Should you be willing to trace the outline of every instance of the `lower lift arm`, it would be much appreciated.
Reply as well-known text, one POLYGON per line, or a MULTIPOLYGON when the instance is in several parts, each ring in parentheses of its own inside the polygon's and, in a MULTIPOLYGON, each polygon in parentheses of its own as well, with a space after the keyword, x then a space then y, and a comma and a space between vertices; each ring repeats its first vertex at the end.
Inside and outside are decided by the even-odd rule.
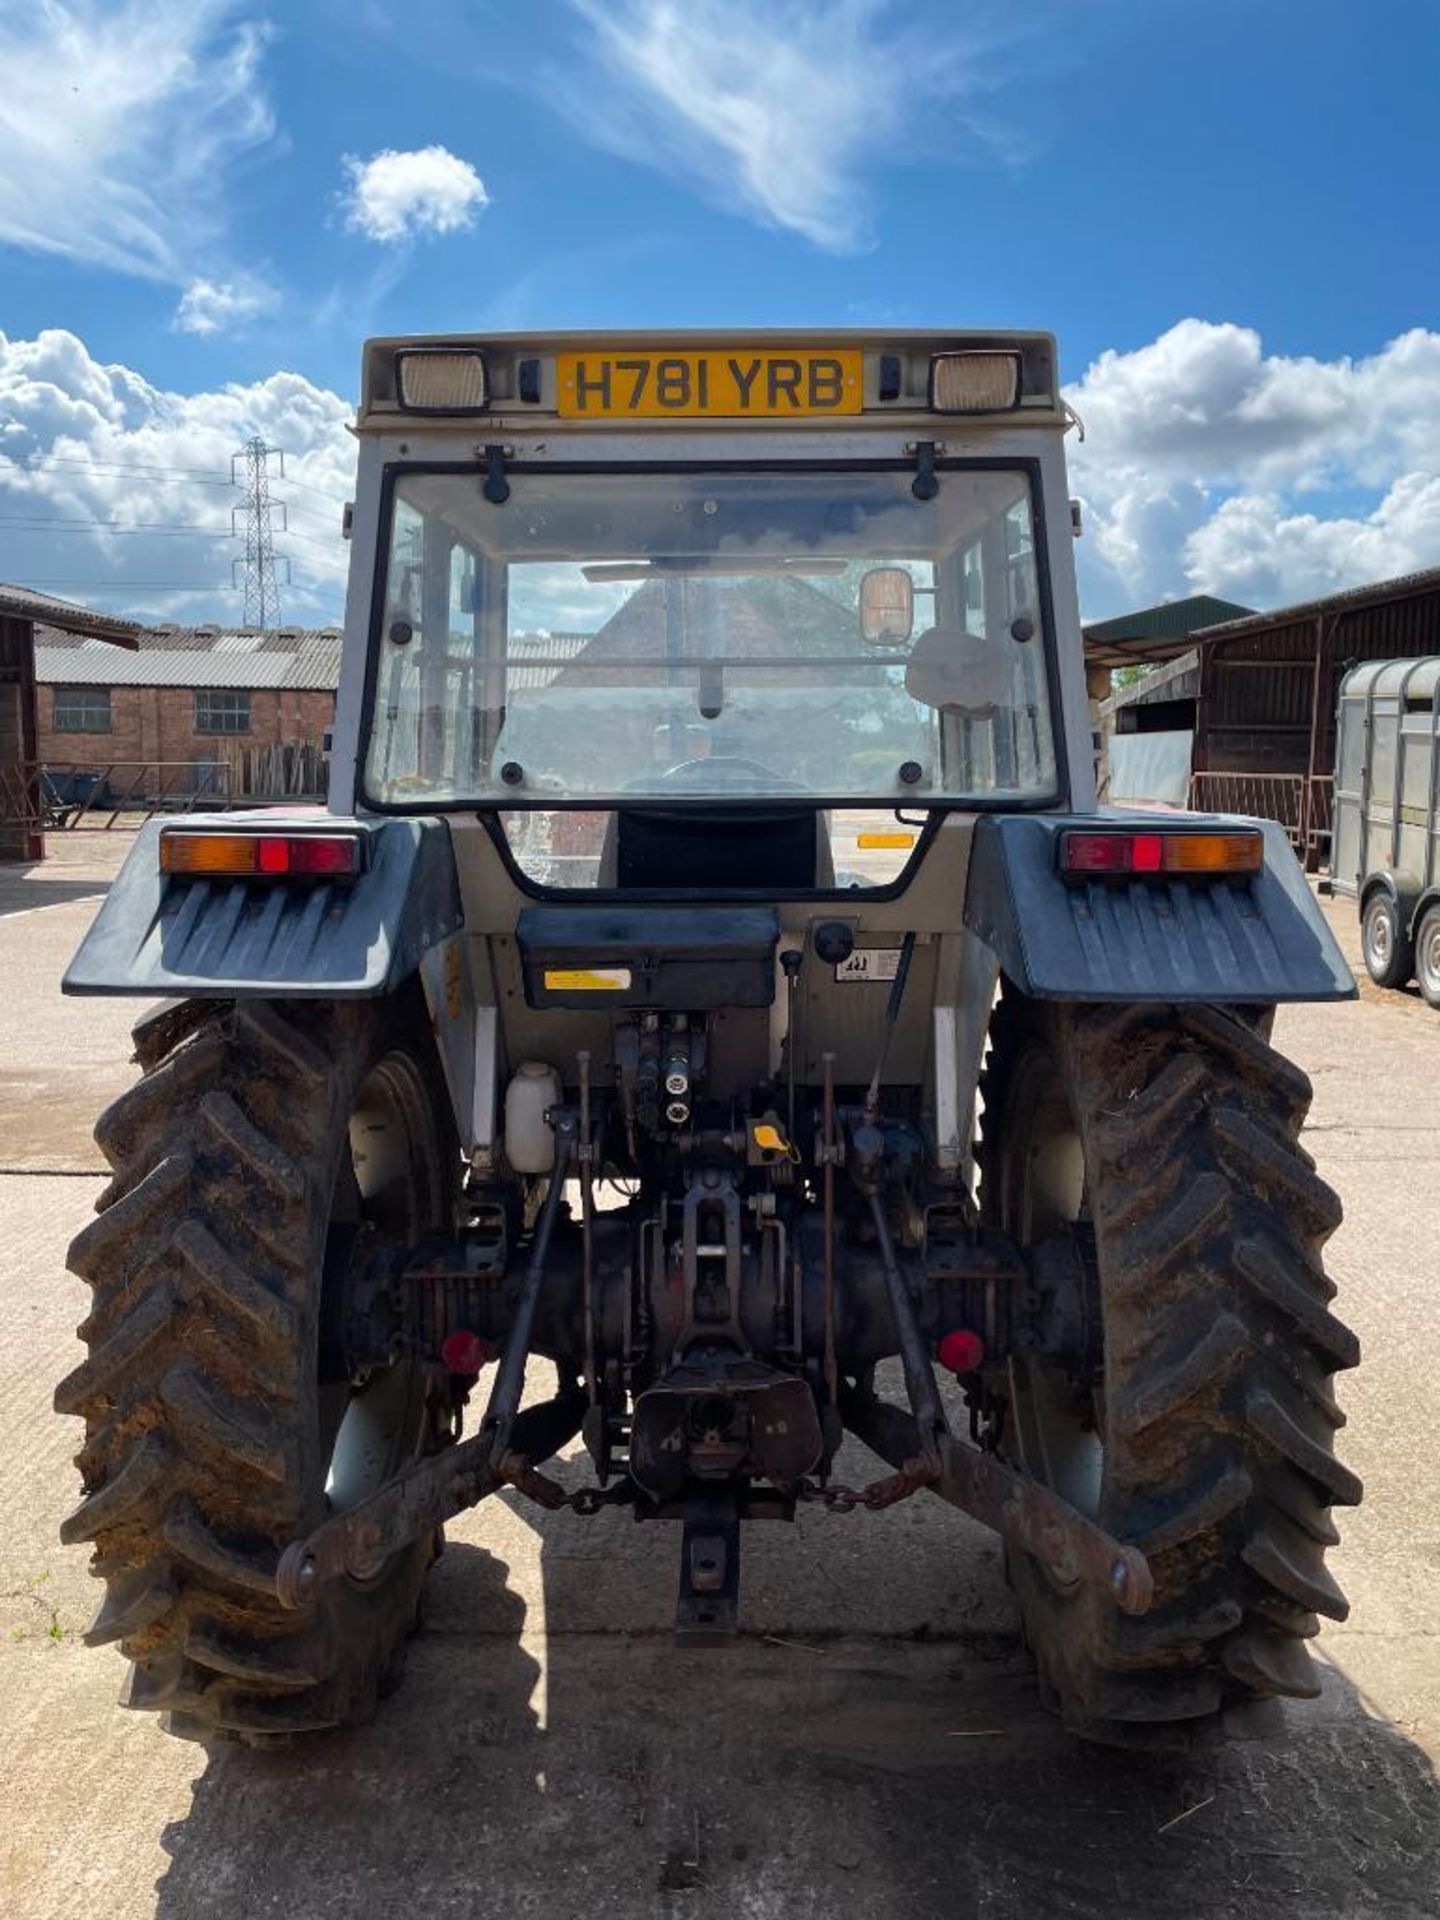
POLYGON ((505 1484, 522 1484, 535 1463, 549 1458, 582 1428, 586 1404, 583 1393, 572 1391, 524 1411, 519 1406, 550 1245, 563 1197, 566 1172, 574 1152, 577 1123, 572 1113, 555 1113, 556 1160, 535 1234, 524 1285, 480 1429, 472 1438, 432 1458, 416 1462, 368 1500, 326 1521, 308 1537, 285 1548, 276 1571, 276 1589, 283 1606, 296 1609, 308 1603, 317 1585, 344 1573, 354 1578, 369 1578, 401 1546, 475 1504, 505 1484))

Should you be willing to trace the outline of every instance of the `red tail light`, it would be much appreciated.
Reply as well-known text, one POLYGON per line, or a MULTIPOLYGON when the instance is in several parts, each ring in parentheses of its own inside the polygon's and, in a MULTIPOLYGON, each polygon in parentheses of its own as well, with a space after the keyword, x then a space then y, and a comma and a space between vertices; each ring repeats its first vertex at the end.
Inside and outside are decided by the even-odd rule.
POLYGON ((259 842, 258 869, 264 873, 299 875, 348 875, 358 871, 359 841, 352 836, 307 836, 262 837, 259 842))
POLYGON ((1063 832, 1059 837, 1059 862, 1061 873, 1076 878, 1151 876, 1169 877, 1244 876, 1260 871, 1264 861, 1264 838, 1258 830, 1246 829, 1220 832, 1104 830, 1063 832))

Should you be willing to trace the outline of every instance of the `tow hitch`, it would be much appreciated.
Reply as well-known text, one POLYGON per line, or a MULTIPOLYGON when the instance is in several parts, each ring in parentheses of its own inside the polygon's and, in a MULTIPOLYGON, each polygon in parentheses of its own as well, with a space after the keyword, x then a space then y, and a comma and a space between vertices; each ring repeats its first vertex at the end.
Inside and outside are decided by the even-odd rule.
POLYGON ((717 1645, 737 1632, 741 1518, 792 1518, 798 1501, 821 1501, 835 1511, 885 1507, 927 1489, 992 1528, 1041 1562, 1059 1582, 1096 1585, 1125 1613, 1145 1612, 1154 1588, 1146 1559, 1017 1468, 955 1439, 909 1288, 900 1270, 877 1177, 882 1140, 863 1122, 855 1127, 849 1168, 868 1199, 885 1300, 902 1362, 911 1411, 888 1405, 863 1388, 837 1383, 838 1420, 898 1471, 859 1492, 828 1481, 828 1456, 812 1383, 751 1358, 731 1303, 739 1298, 734 1194, 713 1179, 684 1220, 686 1329, 669 1366, 637 1400, 621 1479, 570 1493, 539 1469, 584 1427, 592 1393, 573 1383, 549 1402, 520 1410, 567 1173, 581 1155, 579 1116, 559 1108, 550 1115, 557 1157, 482 1423, 475 1436, 412 1466, 370 1497, 286 1548, 276 1570, 276 1594, 288 1609, 308 1605, 318 1585, 340 1576, 370 1579, 403 1545, 509 1484, 544 1507, 587 1515, 623 1500, 642 1518, 680 1518, 683 1526, 676 1635, 686 1644, 717 1645), (728 1281, 708 1322, 698 1308, 697 1232, 712 1215, 719 1241, 698 1243, 698 1261, 713 1257, 728 1281))

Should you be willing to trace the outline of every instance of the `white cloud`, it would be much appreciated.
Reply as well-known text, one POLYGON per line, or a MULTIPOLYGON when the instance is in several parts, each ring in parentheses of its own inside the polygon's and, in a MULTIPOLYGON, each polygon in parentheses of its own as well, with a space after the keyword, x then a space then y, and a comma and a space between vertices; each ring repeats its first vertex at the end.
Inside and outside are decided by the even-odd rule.
POLYGON ((218 236, 228 163, 271 139, 275 127, 259 74, 266 33, 256 21, 240 18, 237 0, 43 0, 35 5, 4 7, 0 20, 0 242, 174 284, 185 284, 218 236))
POLYGON ((1440 472, 1406 474, 1396 481, 1373 511, 1363 516, 1338 515, 1331 518, 1287 509, 1283 501, 1272 495, 1237 495, 1223 502, 1214 515, 1189 536, 1182 556, 1188 575, 1201 582, 1224 582, 1226 593, 1244 602, 1265 605, 1324 596, 1335 591, 1440 565, 1440 472))
POLYGON ((348 549, 338 535, 343 502, 353 493, 354 443, 346 429, 354 411, 341 397, 289 372, 188 394, 158 388, 125 366, 100 363, 74 333, 51 329, 32 339, 0 339, 0 579, 49 588, 63 597, 143 618, 237 620, 240 597, 230 592, 231 560, 241 547, 231 536, 231 513, 242 497, 229 483, 232 453, 255 432, 286 452, 284 481, 272 466, 272 494, 288 504, 289 534, 274 520, 276 551, 290 556, 294 585, 280 590, 285 618, 303 624, 329 622, 340 614, 348 549))
POLYGON ((927 132, 939 117, 948 133, 996 145, 970 104, 986 88, 985 57, 994 44, 979 28, 974 5, 953 5, 945 28, 901 23, 887 0, 571 0, 584 22, 592 71, 552 71, 545 89, 578 135, 659 171, 688 178, 719 205, 801 234, 823 249, 848 253, 866 245, 871 225, 862 176, 873 161, 913 159, 936 144, 927 132))
POLYGON ((1087 614, 1093 617, 1152 600, 1201 590, 1270 605, 1440 563, 1440 332, 1409 330, 1366 358, 1267 355, 1255 330, 1191 318, 1135 351, 1102 353, 1068 394, 1089 430, 1084 446, 1071 445, 1072 482, 1086 504, 1087 536, 1078 551, 1087 614))
POLYGON ((176 309, 174 323, 178 330, 204 336, 232 330, 270 310, 275 305, 275 296, 271 290, 253 281, 216 281, 199 277, 185 291, 176 309))
POLYGON ((341 198, 348 227, 382 243, 396 243, 426 233, 445 234, 469 228, 489 201, 483 182, 474 167, 439 144, 412 151, 383 150, 366 160, 346 155, 342 163, 349 183, 341 198))

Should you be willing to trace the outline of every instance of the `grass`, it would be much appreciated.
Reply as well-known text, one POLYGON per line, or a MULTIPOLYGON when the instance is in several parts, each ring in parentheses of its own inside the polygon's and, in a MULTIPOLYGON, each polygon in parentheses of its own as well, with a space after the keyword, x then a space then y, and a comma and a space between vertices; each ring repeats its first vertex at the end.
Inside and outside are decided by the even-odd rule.
POLYGON ((9 1638, 12 1644, 21 1644, 36 1638, 59 1645, 75 1637, 75 1630, 64 1623, 59 1608, 44 1591, 52 1579, 50 1569, 44 1569, 30 1578, 24 1585, 0 1595, 2 1599, 22 1603, 31 1614, 31 1622, 21 1621, 10 1628, 9 1638))

